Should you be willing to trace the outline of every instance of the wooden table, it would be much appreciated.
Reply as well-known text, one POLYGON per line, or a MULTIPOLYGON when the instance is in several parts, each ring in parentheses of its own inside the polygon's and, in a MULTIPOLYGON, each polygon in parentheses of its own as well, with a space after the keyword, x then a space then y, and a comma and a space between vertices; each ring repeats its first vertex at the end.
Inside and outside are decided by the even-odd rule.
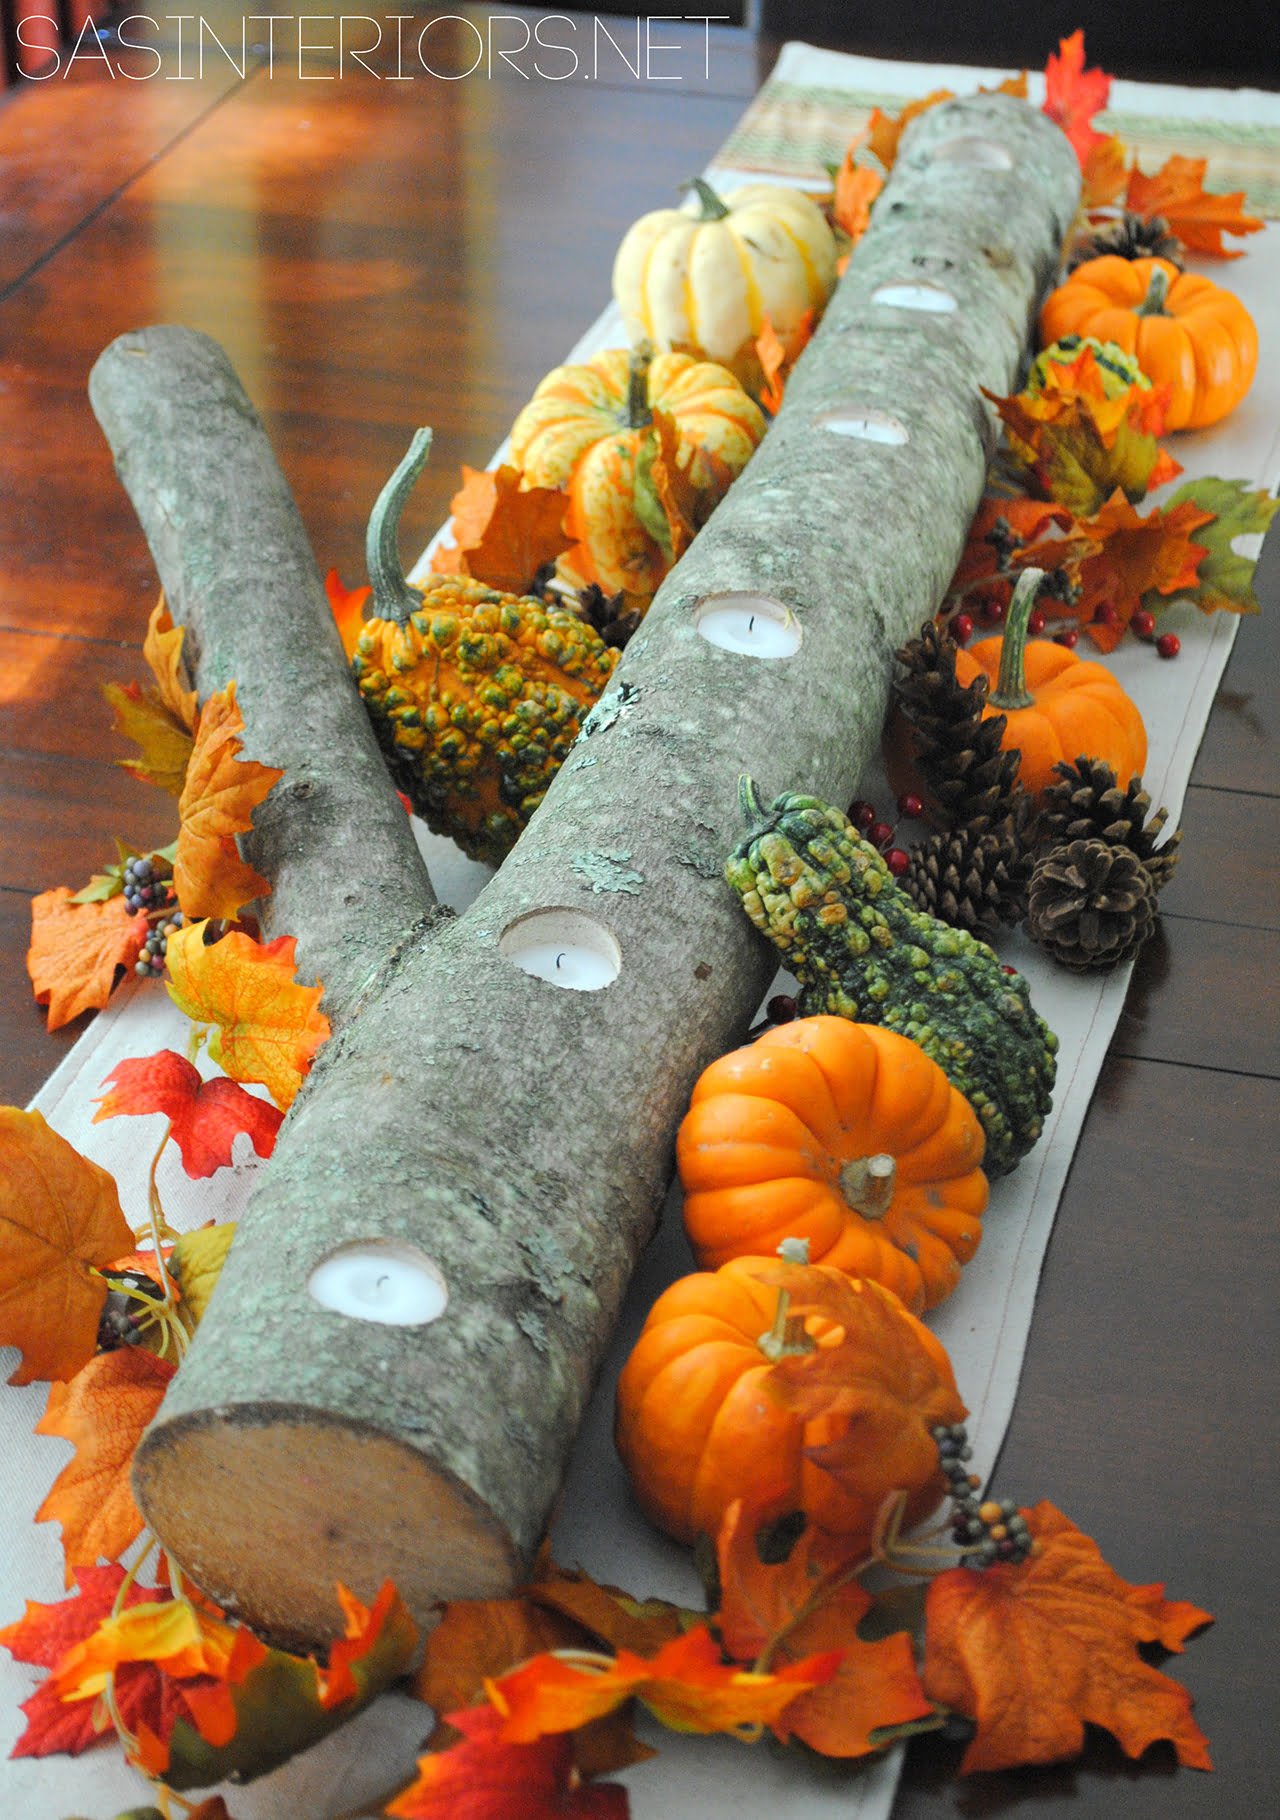
MULTIPOLYGON (((203 81, 126 81, 90 65, 0 103, 6 206, 0 221, 0 496, 8 501, 0 547, 0 1098, 22 1105, 80 1031, 46 1033, 23 970, 31 892, 88 879, 118 831, 141 845, 171 838, 172 802, 117 771, 100 682, 143 677, 140 639, 156 588, 151 562, 89 409, 84 384, 93 359, 116 333, 155 320, 181 320, 221 339, 265 418, 321 560, 359 580, 365 514, 415 424, 435 426, 433 465, 408 510, 403 547, 419 547, 445 514, 460 460, 482 465, 532 388, 607 297, 612 255, 626 224, 705 164, 764 75, 777 47, 732 32, 713 37, 705 80, 701 28, 662 27, 680 82, 638 80, 606 49, 595 78, 547 84, 496 61, 491 77, 393 83, 353 67, 321 86, 324 57, 288 58, 240 76, 210 53, 203 81)), ((1280 911, 1272 862, 1280 841, 1279 628, 1274 617, 1244 624, 1195 770, 1181 870, 1165 895, 1160 934, 1143 953, 1068 1183, 1043 1278, 1021 1395, 996 1482, 998 1494, 1051 1498, 1094 1536, 1117 1571, 1213 1609, 1219 1620, 1179 1665, 1216 1752, 1217 1777, 1178 1771, 1163 1745, 1134 1767, 1099 1733, 1077 1766, 952 1782, 958 1751, 934 1739, 913 1746, 897 1813, 907 1820, 949 1813, 1247 1819, 1276 1811, 1272 1643, 1262 1612, 1275 1602, 1276 1125, 1280 1122, 1280 911)), ((433 27, 435 68, 464 68, 474 53, 461 25, 433 27)), ((151 70, 149 55, 110 49, 116 69, 151 70)), ((395 56, 385 47, 369 60, 389 76, 395 56)), ((238 49, 239 14, 222 35, 238 49)))

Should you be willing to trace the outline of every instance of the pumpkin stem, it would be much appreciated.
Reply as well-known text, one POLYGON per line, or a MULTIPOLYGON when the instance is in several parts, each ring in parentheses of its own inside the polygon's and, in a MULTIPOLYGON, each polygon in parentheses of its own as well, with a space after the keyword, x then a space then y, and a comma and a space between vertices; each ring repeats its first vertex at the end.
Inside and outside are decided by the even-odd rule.
POLYGON ((852 1208, 866 1219, 879 1221, 887 1215, 894 1196, 896 1181, 896 1161, 888 1153, 878 1153, 867 1157, 851 1160, 841 1171, 839 1184, 842 1195, 852 1208))
POLYGON ((695 192, 700 205, 699 222, 708 222, 723 219, 731 213, 730 209, 706 181, 698 176, 680 187, 695 192))
POLYGON ((1170 281, 1168 270, 1162 265, 1157 264, 1153 269, 1145 298, 1137 307, 1136 314, 1141 317, 1167 314, 1164 306, 1167 299, 1170 281))
POLYGON ((817 1349, 815 1339, 806 1331, 802 1319, 789 1316, 790 1292, 783 1287, 779 1292, 772 1327, 758 1339, 757 1346, 775 1364, 784 1357, 805 1355, 817 1349))
POLYGON ((1033 706, 1035 698, 1027 686, 1025 675, 1025 650, 1029 621, 1045 571, 1029 566, 1019 573, 1006 619, 1000 652, 1000 665, 996 689, 988 698, 991 705, 1000 710, 1019 710, 1033 706))
POLYGON ((366 541, 366 561, 372 592, 370 617, 392 621, 403 626, 421 603, 420 597, 407 582, 399 554, 398 539, 400 521, 404 505, 424 467, 431 447, 432 433, 428 427, 416 431, 406 454, 381 491, 370 515, 366 541))
POLYGON ((649 426, 653 420, 649 399, 649 374, 654 351, 652 345, 645 340, 632 349, 630 357, 628 393, 625 428, 640 429, 649 426))
POLYGON ((742 774, 739 779, 738 788, 739 806, 745 822, 751 827, 759 827, 767 821, 769 812, 761 796, 755 780, 747 774, 742 774))

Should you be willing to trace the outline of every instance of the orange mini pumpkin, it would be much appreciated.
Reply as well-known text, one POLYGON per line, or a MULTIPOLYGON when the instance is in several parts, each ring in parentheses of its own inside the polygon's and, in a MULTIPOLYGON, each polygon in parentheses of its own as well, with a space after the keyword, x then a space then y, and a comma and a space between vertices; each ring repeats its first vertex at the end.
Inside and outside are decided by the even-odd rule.
POLYGON ((1115 343, 1134 356, 1154 385, 1171 385, 1167 429, 1202 428, 1222 419, 1243 399, 1253 381, 1258 359, 1258 335, 1252 316, 1238 297, 1199 274, 1181 273, 1170 262, 1157 258, 1129 260, 1111 254, 1081 264, 1046 300, 1039 323, 1042 346, 1076 333, 1115 343))
POLYGON ((949 1295, 978 1245, 989 1186, 980 1166, 986 1141, 978 1117, 935 1062, 910 1040, 891 1030, 825 1015, 790 1022, 712 1063, 699 1078, 676 1140, 686 1228, 699 1265, 711 1269, 736 1256, 771 1253, 789 1235, 809 1241, 811 1258, 889 1287, 916 1313, 949 1295))
POLYGON ((1020 782, 1034 797, 1055 781, 1054 766, 1084 756, 1105 760, 1114 770, 1121 788, 1144 770, 1148 742, 1140 711, 1112 673, 1102 664, 1085 660, 1053 641, 1027 641, 1027 627, 1042 572, 1029 568, 1020 575, 1007 616, 1004 637, 991 637, 956 652, 956 677, 963 687, 986 675, 991 686, 983 718, 1002 713, 1008 719, 1001 745, 1021 752, 1020 782))
POLYGON ((866 1543, 885 1498, 896 1489, 908 1492, 907 1522, 918 1522, 938 1505, 945 1489, 932 1428, 965 1419, 946 1349, 889 1291, 826 1266, 805 1266, 759 1257, 734 1259, 714 1273, 696 1273, 674 1283, 656 1302, 618 1381, 616 1441, 639 1503, 655 1524, 686 1544, 702 1533, 714 1536, 729 1505, 741 1497, 765 1518, 802 1510, 830 1551, 846 1554, 866 1543), (827 1373, 837 1348, 848 1355, 836 1412, 805 1421, 782 1402, 770 1382, 774 1372, 804 1380, 811 1358, 827 1373), (816 1464, 812 1450, 830 1448, 831 1471, 816 1464))

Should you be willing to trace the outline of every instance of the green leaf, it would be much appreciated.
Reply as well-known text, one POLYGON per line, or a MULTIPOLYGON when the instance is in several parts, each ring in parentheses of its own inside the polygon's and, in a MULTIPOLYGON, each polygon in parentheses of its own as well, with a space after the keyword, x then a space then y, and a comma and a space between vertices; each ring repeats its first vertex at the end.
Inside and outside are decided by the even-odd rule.
MULTIPOLYGON (((117 862, 99 873, 93 875, 88 885, 72 896, 72 903, 87 903, 105 901, 123 892, 125 867, 128 861, 137 855, 134 847, 116 835, 114 839, 117 852, 117 862)), ((152 851, 147 857, 151 859, 156 872, 161 878, 171 876, 176 847, 176 841, 169 846, 152 851)))
POLYGON ((191 1331, 203 1318, 235 1234, 235 1222, 225 1222, 193 1231, 182 1236, 175 1246, 169 1262, 169 1268, 177 1280, 182 1296, 181 1309, 187 1316, 191 1331))
MULTIPOLYGON (((1257 560, 1237 554, 1230 546, 1239 535, 1265 533, 1280 506, 1280 499, 1273 498, 1264 490, 1251 488, 1247 482, 1200 476, 1187 482, 1171 497, 1170 507, 1191 499, 1201 510, 1215 513, 1214 521, 1194 532, 1195 541, 1208 551, 1198 567, 1197 587, 1186 595, 1204 612, 1227 611, 1244 614, 1257 613, 1260 609, 1252 584, 1257 560)), ((1150 607, 1157 603, 1144 597, 1144 604, 1150 607)), ((1169 603, 1158 596, 1160 606, 1169 603)))

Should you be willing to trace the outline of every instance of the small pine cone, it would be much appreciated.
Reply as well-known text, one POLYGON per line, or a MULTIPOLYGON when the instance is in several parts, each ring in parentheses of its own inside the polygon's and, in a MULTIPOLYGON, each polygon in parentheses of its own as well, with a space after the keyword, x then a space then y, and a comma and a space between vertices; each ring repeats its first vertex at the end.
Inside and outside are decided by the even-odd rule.
POLYGON ((1166 220, 1159 216, 1148 218, 1126 211, 1121 218, 1107 223, 1074 243, 1067 267, 1068 274, 1087 261, 1108 254, 1131 260, 1159 256, 1183 271, 1186 250, 1182 242, 1172 233, 1166 220))
POLYGON ((1078 840, 1097 839, 1129 849, 1145 864, 1157 893, 1164 888, 1176 866, 1183 832, 1179 828, 1158 845, 1169 814, 1163 807, 1149 818, 1151 799, 1137 776, 1122 791, 1112 768, 1103 761, 1081 756, 1074 765, 1058 764, 1055 768, 1059 780, 1044 791, 1038 835, 1043 845, 1056 846, 1078 840))
POLYGON ((978 933, 995 933, 1002 924, 1015 924, 1025 914, 1029 865, 1010 820, 998 833, 973 834, 970 829, 937 832, 913 851, 910 866, 898 882, 920 909, 952 926, 978 933))
POLYGON ((1053 848, 1036 862, 1029 886, 1027 928, 1033 939, 1059 961, 1074 969, 1109 968, 1131 957, 1153 931, 1156 915, 1156 890, 1142 861, 1125 847, 1114 847, 1100 840, 1086 839, 1053 848))
POLYGON ((987 693, 986 678, 961 686, 956 676, 956 645, 931 621, 897 654, 901 670, 895 684, 897 702, 914 731, 917 763, 941 816, 949 828, 964 828, 975 836, 992 831, 1010 814, 1020 760, 1017 752, 1003 749, 1000 742, 1007 722, 1003 715, 983 716, 987 693))
POLYGON ((607 596, 596 581, 589 583, 580 590, 568 590, 549 585, 555 573, 555 564, 550 564, 539 571, 539 576, 545 578, 540 589, 536 589, 543 599, 567 610, 593 627, 607 645, 623 650, 643 617, 639 608, 625 608, 626 596, 621 592, 607 596))

